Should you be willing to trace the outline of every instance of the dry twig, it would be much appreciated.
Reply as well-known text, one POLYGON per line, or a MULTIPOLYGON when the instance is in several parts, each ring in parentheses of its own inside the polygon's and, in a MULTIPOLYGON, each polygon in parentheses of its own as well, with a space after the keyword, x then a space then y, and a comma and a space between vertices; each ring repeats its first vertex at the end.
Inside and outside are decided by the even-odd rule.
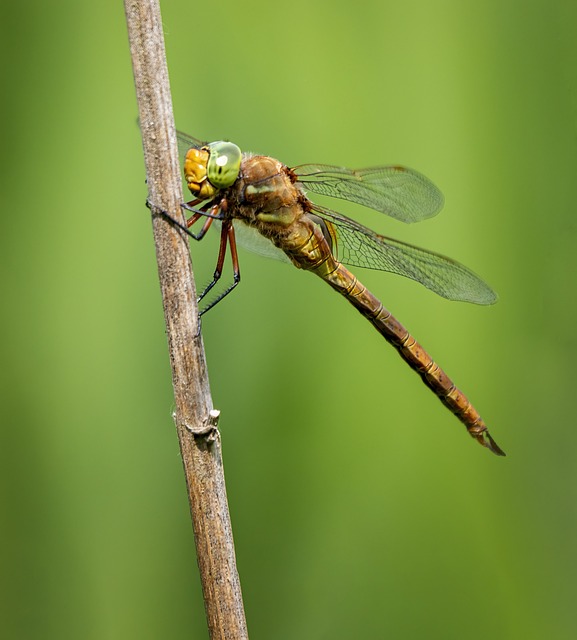
POLYGON ((153 228, 167 331, 175 399, 175 420, 186 479, 209 630, 211 639, 231 640, 248 638, 236 561, 223 472, 220 437, 217 427, 218 412, 213 410, 202 340, 198 330, 198 311, 187 237, 175 225, 171 225, 158 211, 163 210, 180 220, 182 196, 177 147, 159 5, 157 0, 124 0, 138 104, 150 201, 153 205, 153 228))

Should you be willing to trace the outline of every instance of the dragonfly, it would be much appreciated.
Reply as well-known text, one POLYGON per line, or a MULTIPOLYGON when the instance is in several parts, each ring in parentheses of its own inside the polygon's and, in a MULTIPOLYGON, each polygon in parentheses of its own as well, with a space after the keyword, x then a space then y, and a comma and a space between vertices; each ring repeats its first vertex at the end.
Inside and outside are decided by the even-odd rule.
POLYGON ((189 214, 185 225, 173 220, 196 240, 201 240, 216 220, 220 226, 220 246, 213 279, 199 296, 201 301, 221 278, 228 248, 231 254, 233 281, 200 312, 205 313, 234 289, 241 280, 236 240, 263 255, 277 257, 319 277, 347 299, 397 351, 441 401, 464 425, 471 436, 496 455, 506 455, 490 434, 483 419, 465 395, 408 331, 359 280, 346 266, 381 270, 410 278, 446 299, 486 305, 496 302, 497 295, 481 278, 459 262, 434 252, 381 235, 342 214, 310 201, 307 192, 329 196, 362 205, 406 223, 413 223, 435 216, 443 206, 443 195, 430 180, 416 171, 402 166, 380 166, 357 170, 322 164, 306 164, 290 168, 272 157, 242 152, 236 144, 227 141, 205 142, 177 131, 180 155, 184 158, 184 177, 193 199, 181 206, 189 214), (191 230, 200 220, 199 231, 191 230))

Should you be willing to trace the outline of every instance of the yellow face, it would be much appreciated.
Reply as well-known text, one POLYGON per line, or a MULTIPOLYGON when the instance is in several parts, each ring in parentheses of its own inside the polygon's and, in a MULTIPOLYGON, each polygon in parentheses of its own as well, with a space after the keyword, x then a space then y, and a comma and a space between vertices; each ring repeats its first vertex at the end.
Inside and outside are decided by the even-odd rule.
POLYGON ((184 166, 184 172, 188 188, 198 198, 207 199, 213 197, 218 190, 226 188, 232 185, 239 175, 242 154, 238 146, 229 142, 219 141, 211 143, 200 149, 190 148, 186 155, 184 166))

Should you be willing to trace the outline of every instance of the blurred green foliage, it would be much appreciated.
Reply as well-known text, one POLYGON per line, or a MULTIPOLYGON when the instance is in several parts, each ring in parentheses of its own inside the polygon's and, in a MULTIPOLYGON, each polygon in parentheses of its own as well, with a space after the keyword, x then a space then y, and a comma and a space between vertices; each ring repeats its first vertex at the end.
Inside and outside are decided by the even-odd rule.
MULTIPOLYGON (((287 266, 243 253, 241 287, 205 318, 204 333, 215 403, 220 409, 228 490, 251 638, 567 639, 576 637, 577 434, 573 402, 576 338, 576 4, 566 1, 410 2, 184 2, 163 2, 163 15, 177 126, 200 138, 235 140, 242 148, 275 156, 289 164, 317 162, 358 166, 398 162, 419 169, 442 188, 447 204, 439 217, 410 228, 350 205, 339 208, 386 234, 451 255, 480 273, 498 292, 501 300, 491 309, 446 302, 403 278, 375 273, 358 274, 425 346, 476 404, 508 458, 499 459, 480 447, 358 313, 320 281, 287 266)), ((6 639, 205 638, 205 622, 179 454, 171 416, 171 385, 148 210, 133 84, 122 3, 32 2, 2 6, 2 285, 2 377, 0 634, 6 639)), ((215 243, 191 247, 199 284, 211 277, 215 243)))

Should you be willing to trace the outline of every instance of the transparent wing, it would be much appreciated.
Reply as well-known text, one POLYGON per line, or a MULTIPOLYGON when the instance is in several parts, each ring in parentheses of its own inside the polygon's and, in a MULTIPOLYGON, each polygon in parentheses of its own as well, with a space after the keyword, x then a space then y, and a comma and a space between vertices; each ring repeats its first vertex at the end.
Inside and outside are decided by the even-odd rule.
POLYGON ((377 234, 364 226, 336 212, 316 205, 312 205, 313 215, 317 214, 336 229, 337 246, 332 248, 336 258, 341 262, 348 265, 386 271, 410 278, 423 285, 444 298, 486 305, 494 303, 497 299, 495 292, 479 277, 465 266, 445 256, 377 234))
POLYGON ((179 157, 181 160, 181 164, 183 161, 187 151, 191 148, 195 148, 199 149, 207 144, 181 131, 177 130, 177 136, 179 153, 179 157))
POLYGON ((416 222, 434 216, 442 208, 444 200, 442 194, 434 184, 423 175, 413 170, 399 166, 384 166, 357 170, 318 164, 306 164, 291 169, 305 189, 320 194, 355 202, 386 214, 405 223, 416 222))
MULTIPOLYGON (((235 219, 233 223, 237 243, 244 248, 263 257, 275 259, 292 265, 290 258, 280 249, 275 246, 272 241, 261 234, 253 227, 251 227, 239 219, 235 219)), ((220 226, 219 221, 214 221, 218 229, 220 226)))

